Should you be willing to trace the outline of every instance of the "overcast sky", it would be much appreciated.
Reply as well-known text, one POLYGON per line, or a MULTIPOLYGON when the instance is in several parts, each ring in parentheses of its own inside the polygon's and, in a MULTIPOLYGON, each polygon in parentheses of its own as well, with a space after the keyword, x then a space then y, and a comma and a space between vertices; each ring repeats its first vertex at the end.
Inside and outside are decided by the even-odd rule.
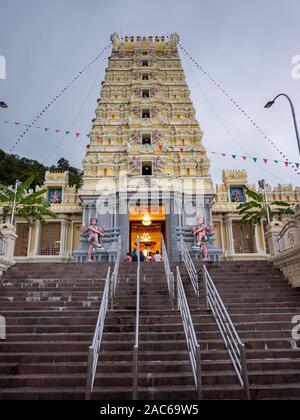
MULTIPOLYGON (((264 104, 278 93, 284 92, 292 96, 300 124, 300 79, 292 78, 292 58, 300 54, 300 0, 121 0, 42 0, 11 1, 0 0, 0 54, 6 58, 6 80, 0 80, 0 100, 5 100, 9 107, 6 111, 0 109, 0 147, 8 151, 23 130, 20 126, 2 123, 4 120, 30 123, 45 105, 104 47, 108 44, 111 33, 118 32, 122 35, 167 35, 175 31, 180 35, 182 44, 190 53, 241 105, 265 132, 292 161, 300 161, 290 109, 285 99, 281 98, 272 109, 264 110, 264 104)), ((195 66, 190 66, 184 57, 183 64, 197 113, 197 118, 204 132, 204 146, 210 151, 275 159, 282 158, 259 134, 237 110, 195 66)), ((40 126, 89 133, 107 62, 107 58, 96 62, 40 119, 40 126)), ((16 147, 14 153, 41 161, 48 165, 55 163, 62 155, 73 165, 80 168, 88 138, 84 137, 67 136, 63 139, 59 134, 33 129, 16 147)), ((267 165, 210 155, 212 164, 211 172, 215 182, 220 182, 222 169, 247 169, 251 183, 263 177, 271 184, 290 183, 300 186, 300 178, 292 169, 273 163, 267 165)))

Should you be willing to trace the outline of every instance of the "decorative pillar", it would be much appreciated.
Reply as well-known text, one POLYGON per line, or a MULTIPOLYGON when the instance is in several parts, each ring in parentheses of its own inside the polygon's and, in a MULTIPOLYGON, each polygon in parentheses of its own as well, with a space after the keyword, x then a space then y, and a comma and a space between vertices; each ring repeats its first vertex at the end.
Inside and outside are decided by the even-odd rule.
POLYGON ((35 233, 34 244, 34 248, 32 254, 33 256, 37 256, 39 252, 40 238, 40 234, 41 226, 40 221, 36 221, 34 222, 35 226, 35 233))
POLYGON ((298 228, 296 234, 297 235, 296 239, 296 243, 300 244, 300 203, 297 203, 294 207, 295 215, 294 213, 293 219, 297 222, 297 226, 298 228))
POLYGON ((29 229, 28 238, 28 242, 27 257, 30 256, 30 252, 32 240, 32 227, 30 224, 29 229))
POLYGON ((270 254, 272 258, 275 258, 279 253, 279 249, 278 238, 283 228, 283 223, 282 223, 278 221, 272 221, 269 226, 268 224, 266 235, 269 242, 270 254))
POLYGON ((234 256, 235 252, 234 247, 234 242, 232 226, 232 222, 231 215, 227 214, 225 216, 225 227, 227 239, 227 250, 225 254, 225 255, 230 257, 234 256))
POLYGON ((0 232, 2 237, 3 245, 1 249, 0 258, 0 276, 5 271, 11 266, 15 264, 14 255, 15 242, 17 238, 16 229, 14 225, 8 224, 0 224, 0 232))
POLYGON ((61 221, 61 229, 60 246, 60 256, 65 257, 65 250, 66 238, 67 228, 67 221, 68 220, 64 219, 62 220, 61 221))

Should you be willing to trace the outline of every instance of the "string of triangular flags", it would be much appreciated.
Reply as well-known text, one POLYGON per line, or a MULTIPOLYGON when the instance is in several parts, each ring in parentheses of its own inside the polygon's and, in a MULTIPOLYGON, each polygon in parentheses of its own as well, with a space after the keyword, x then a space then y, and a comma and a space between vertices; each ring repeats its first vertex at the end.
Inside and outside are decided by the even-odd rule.
MULTIPOLYGON (((253 119, 246 111, 226 90, 202 65, 197 62, 191 54, 180 44, 179 46, 182 51, 188 58, 202 73, 206 77, 213 83, 216 87, 238 110, 248 121, 258 132, 263 138, 269 142, 272 146, 283 158, 288 159, 285 153, 281 151, 277 145, 273 141, 262 129, 253 119)), ((299 168, 291 162, 291 166, 298 175, 300 175, 299 168)))
MULTIPOLYGON (((73 135, 78 138, 82 135, 82 133, 77 131, 76 132, 68 131, 59 128, 43 127, 37 125, 27 124, 17 121, 10 122, 10 121, 5 120, 1 122, 8 125, 24 126, 25 127, 39 129, 43 130, 45 132, 60 134, 71 135, 73 135)), ((86 134, 86 137, 90 137, 90 134, 86 134)))
MULTIPOLYGON (((275 160, 271 158, 265 158, 253 156, 236 154, 234 153, 210 151, 210 150, 203 151, 193 147, 187 146, 166 146, 163 144, 158 144, 154 145, 148 145, 142 146, 147 149, 154 151, 155 149, 162 152, 167 151, 171 152, 190 153, 198 153, 202 155, 208 153, 212 155, 217 155, 224 158, 231 158, 235 160, 240 159, 244 161, 251 161, 251 160, 255 163, 262 162, 266 165, 270 163, 279 164, 283 164, 287 167, 294 165, 298 170, 300 166, 300 162, 292 162, 288 160, 275 160)), ((78 131, 66 131, 62 129, 56 128, 36 126, 32 126, 32 128, 41 129, 45 133, 54 133, 58 134, 60 133, 71 136, 75 136, 75 138, 84 137, 91 138, 91 133, 86 134, 82 132, 78 131)), ((25 124, 17 121, 11 122, 4 120, 3 123, 7 124, 29 126, 29 124, 25 124)), ((133 147, 137 145, 130 142, 128 142, 128 147, 133 147)), ((102 139, 100 135, 96 135, 95 137, 99 142, 102 139)))
POLYGON ((49 110, 56 101, 82 76, 82 74, 89 68, 98 60, 101 58, 105 51, 109 49, 111 44, 109 44, 99 52, 93 60, 92 60, 75 75, 70 82, 61 89, 58 94, 51 99, 42 109, 36 116, 33 120, 31 124, 27 124, 25 129, 19 136, 15 142, 10 148, 8 153, 11 153, 16 147, 19 143, 27 134, 32 127, 34 127, 38 120, 43 116, 45 112, 49 110))

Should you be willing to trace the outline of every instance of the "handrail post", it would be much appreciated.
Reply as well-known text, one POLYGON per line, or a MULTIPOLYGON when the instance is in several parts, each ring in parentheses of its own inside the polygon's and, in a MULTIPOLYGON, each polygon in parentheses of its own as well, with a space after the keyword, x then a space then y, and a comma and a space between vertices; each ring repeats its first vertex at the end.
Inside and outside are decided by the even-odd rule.
POLYGON ((171 301, 171 306, 173 310, 174 308, 174 276, 171 270, 168 255, 165 242, 163 235, 162 233, 161 235, 162 251, 162 255, 165 271, 166 278, 168 286, 168 289, 171 301))
POLYGON ((190 359, 193 375, 195 386, 197 393, 198 399, 201 400, 203 396, 202 395, 201 360, 200 347, 196 334, 195 329, 187 299, 180 273, 178 266, 176 269, 177 278, 178 300, 178 307, 181 316, 186 340, 187 348, 190 359))
POLYGON ((113 281, 114 273, 111 277, 110 282, 110 296, 111 310, 113 310, 114 299, 113 286, 113 281))
POLYGON ((198 400, 202 400, 203 398, 202 387, 201 362, 201 358, 200 347, 198 344, 196 352, 197 375, 197 386, 198 400))
POLYGON ((136 346, 134 346, 133 361, 133 398, 132 398, 135 402, 138 398, 138 390, 137 392, 138 386, 138 350, 136 346))
POLYGON ((88 370, 87 375, 86 394, 86 400, 90 400, 91 398, 92 377, 93 376, 92 372, 93 368, 93 356, 94 354, 93 347, 89 347, 88 358, 88 370))
POLYGON ((247 400, 251 400, 250 388, 249 383, 249 377, 248 372, 246 355, 245 348, 244 344, 239 344, 239 348, 241 357, 242 373, 242 374, 244 385, 245 396, 247 400))
POLYGON ((204 288, 205 301, 207 310, 209 310, 208 294, 207 275, 207 270, 204 264, 202 267, 202 273, 204 288))
POLYGON ((138 256, 137 277, 137 283, 136 306, 136 324, 135 339, 135 343, 133 349, 133 380, 132 397, 133 401, 138 399, 138 362, 139 340, 139 328, 140 306, 140 239, 138 236, 137 241, 138 256))

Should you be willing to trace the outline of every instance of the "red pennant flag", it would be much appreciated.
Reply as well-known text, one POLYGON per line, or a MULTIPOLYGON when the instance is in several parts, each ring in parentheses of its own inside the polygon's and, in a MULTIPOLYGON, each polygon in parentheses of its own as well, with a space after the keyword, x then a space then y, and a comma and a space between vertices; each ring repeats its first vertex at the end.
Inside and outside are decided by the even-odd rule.
POLYGON ((58 132, 56 133, 60 132, 60 129, 55 129, 55 132, 58 132))
POLYGON ((268 160, 269 159, 263 159, 264 163, 267 164, 268 160))
POLYGON ((247 160, 247 156, 242 156, 243 160, 247 160))
POLYGON ((77 132, 75 134, 77 138, 79 137, 81 133, 77 132))
POLYGON ((225 153, 221 153, 222 156, 225 157, 226 157, 226 154, 225 153))
POLYGON ((286 161, 284 163, 287 168, 289 164, 289 163, 290 162, 286 161))

